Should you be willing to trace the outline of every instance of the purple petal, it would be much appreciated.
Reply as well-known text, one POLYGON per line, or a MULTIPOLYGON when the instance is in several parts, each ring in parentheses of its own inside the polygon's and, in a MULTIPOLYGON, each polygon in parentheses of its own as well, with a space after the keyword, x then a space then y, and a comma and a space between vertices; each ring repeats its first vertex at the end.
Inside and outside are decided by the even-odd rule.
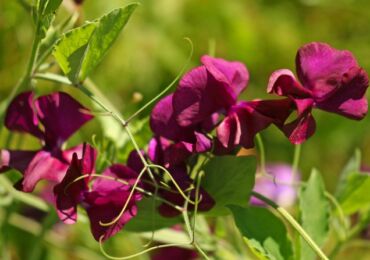
POLYGON ((310 112, 308 114, 297 118, 297 119, 290 123, 283 126, 282 129, 285 134, 289 139, 289 141, 293 144, 301 144, 314 134, 316 128, 316 124, 314 119, 310 112))
POLYGON ((169 247, 167 248, 163 248, 159 250, 156 251, 151 258, 151 260, 164 260, 168 259, 168 260, 172 259, 181 260, 189 260, 198 259, 198 255, 196 251, 194 250, 177 247, 169 247))
POLYGON ((173 108, 172 106, 173 94, 172 94, 165 97, 159 101, 153 109, 151 114, 150 121, 150 125, 152 130, 156 135, 165 137, 165 138, 176 141, 179 140, 188 140, 193 138, 193 129, 189 128, 181 127, 177 122, 174 116, 173 108))
MULTIPOLYGON (((143 170, 144 166, 144 165, 137 151, 136 150, 132 150, 134 151, 131 151, 128 157, 127 162, 127 166, 136 172, 139 173, 143 170)), ((146 156, 144 152, 145 151, 141 151, 141 153, 144 157, 145 158, 146 156)))
POLYGON ((28 166, 24 173, 22 184, 22 190, 25 192, 32 192, 35 186, 39 181, 44 179, 50 181, 59 183, 61 182, 69 166, 67 162, 62 161, 58 158, 53 156, 50 152, 46 151, 39 151, 34 157, 28 166))
POLYGON ((33 102, 34 95, 32 91, 22 93, 15 97, 13 101, 12 101, 7 109, 5 120, 5 126, 10 130, 26 132, 40 139, 43 139, 44 135, 42 131, 38 128, 38 119, 35 112, 33 102))
POLYGON ((131 188, 137 177, 137 173, 131 169, 121 164, 115 164, 104 171, 103 175, 118 178, 131 184, 127 185, 120 182, 103 178, 98 178, 94 183, 92 187, 92 191, 86 194, 84 205, 87 211, 90 220, 91 228, 94 238, 98 241, 102 237, 103 242, 104 241, 121 230, 127 222, 137 214, 137 210, 136 201, 142 200, 142 196, 139 192, 135 191, 129 202, 126 210, 120 219, 114 224, 110 226, 103 226, 98 222, 109 222, 116 218, 129 198, 131 188))
POLYGON ((201 123, 208 119, 212 114, 221 110, 226 109, 235 104, 238 96, 242 90, 246 87, 249 79, 249 75, 247 70, 244 65, 238 62, 230 62, 220 59, 213 58, 208 56, 203 56, 201 60, 204 65, 196 68, 187 73, 181 80, 177 89, 174 94, 173 101, 173 105, 178 124, 185 127, 201 123))
POLYGON ((297 98, 308 98, 312 96, 312 94, 310 90, 304 88, 295 78, 294 73, 287 69, 281 69, 272 73, 269 79, 267 90, 268 93, 275 93, 280 96, 288 96, 294 99, 297 98))
POLYGON ((17 150, 17 151, 2 149, 4 150, 0 150, 0 173, 6 171, 10 169, 15 169, 19 171, 23 174, 30 163, 38 151, 21 151, 17 150))
POLYGON ((246 88, 249 81, 249 73, 245 65, 239 62, 231 62, 218 58, 214 58, 206 55, 201 57, 201 61, 205 66, 208 72, 219 82, 224 83, 226 87, 230 87, 230 89, 226 88, 232 97, 233 95, 236 101, 238 95, 246 88))
POLYGON ((354 67, 358 67, 358 64, 351 52, 338 50, 333 48, 327 44, 324 43, 314 42, 305 45, 299 49, 296 59, 296 64, 298 76, 300 80, 306 88, 312 90, 314 98, 318 101, 324 99, 333 91, 340 86, 341 81, 344 74, 348 73, 349 70, 354 67))
POLYGON ((201 153, 208 151, 212 148, 212 141, 205 135, 201 133, 197 132, 195 132, 196 140, 195 147, 193 150, 194 152, 201 153))
POLYGON ((84 206, 86 209, 90 222, 91 230, 95 240, 99 241, 101 237, 103 242, 121 230, 128 221, 134 217, 137 213, 137 207, 134 200, 131 199, 126 210, 118 221, 112 225, 108 226, 102 226, 99 222, 107 223, 113 221, 117 217, 129 195, 129 191, 117 191, 113 190, 113 191, 109 193, 109 198, 104 197, 98 193, 92 192, 86 194, 86 198, 84 206), (116 200, 110 200, 115 196, 116 200))
POLYGON ((331 95, 321 102, 317 102, 317 107, 324 110, 342 115, 352 119, 356 119, 358 120, 364 118, 367 113, 368 107, 367 99, 365 95, 367 88, 369 84, 368 76, 363 69, 354 67, 347 72, 342 78, 341 87, 340 87, 333 91, 331 95))
POLYGON ((281 127, 292 111, 292 101, 288 99, 284 99, 280 100, 258 100, 247 102, 242 102, 231 109, 229 114, 219 126, 217 129, 217 137, 221 144, 226 148, 231 149, 237 145, 241 145, 245 148, 250 148, 254 147, 254 138, 256 134, 269 126, 269 125, 274 124, 281 127))
POLYGON ((83 192, 88 190, 88 183, 91 178, 85 178, 76 182, 73 181, 85 174, 92 174, 95 170, 95 163, 97 154, 96 150, 89 145, 84 145, 82 158, 78 160, 78 157, 76 153, 73 154, 73 158, 71 163, 64 178, 59 184, 55 186, 54 191, 56 198, 56 204, 57 212, 59 217, 64 223, 69 224, 74 224, 77 219, 77 204, 81 202, 82 198, 83 192))
POLYGON ((57 92, 49 95, 39 97, 36 102, 36 107, 39 119, 45 127, 46 145, 51 148, 58 147, 73 134, 84 124, 94 117, 86 112, 89 111, 78 102, 66 93, 61 92, 57 92))

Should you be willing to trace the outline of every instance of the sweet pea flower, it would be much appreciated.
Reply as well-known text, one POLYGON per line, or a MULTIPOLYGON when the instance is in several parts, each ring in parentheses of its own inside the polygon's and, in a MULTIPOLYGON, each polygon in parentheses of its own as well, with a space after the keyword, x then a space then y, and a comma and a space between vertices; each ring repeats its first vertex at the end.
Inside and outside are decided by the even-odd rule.
POLYGON ((73 153, 81 154, 81 146, 77 146, 67 150, 62 150, 62 144, 84 124, 94 117, 86 113, 87 109, 66 93, 61 92, 57 92, 34 99, 34 92, 25 92, 18 95, 10 104, 7 110, 5 120, 5 125, 9 130, 27 133, 32 135, 40 140, 42 144, 42 148, 36 151, 0 150, 0 172, 4 172, 10 168, 16 169, 22 173, 23 177, 15 186, 24 192, 32 192, 37 183, 43 179, 53 182, 58 183, 62 180, 70 163, 73 153), (40 123, 44 128, 40 128, 40 123))
POLYGON ((177 247, 165 247, 167 248, 162 248, 158 250, 151 256, 151 260, 174 260, 172 259, 181 260, 193 260, 198 259, 198 254, 195 250, 177 247))
POLYGON ((104 241, 119 232, 129 220, 133 218, 137 213, 137 207, 136 202, 142 199, 141 193, 134 191, 133 195, 128 202, 126 210, 116 222, 108 226, 104 226, 99 223, 103 222, 106 223, 114 220, 120 213, 129 198, 132 188, 138 176, 136 171, 122 164, 114 164, 109 167, 102 173, 101 177, 94 178, 89 176, 80 180, 74 181, 79 177, 86 175, 90 175, 95 172, 96 151, 90 145, 85 145, 84 148, 82 158, 78 160, 76 152, 74 155, 70 166, 63 180, 54 188, 54 192, 56 199, 56 206, 58 215, 63 222, 67 224, 74 224, 77 219, 77 205, 81 205, 86 211, 89 217, 92 234, 97 241, 104 241), (92 182, 91 189, 88 185, 92 182), (109 176, 110 179, 104 178, 109 176))
POLYGON ((217 128, 217 138, 218 142, 215 151, 217 154, 221 154, 225 151, 228 151, 239 145, 240 145, 247 149, 254 147, 254 138, 256 134, 269 126, 269 125, 274 124, 281 127, 292 111, 292 102, 288 99, 283 99, 281 100, 265 100, 243 101, 236 105, 231 107, 227 115, 217 128))
MULTIPOLYGON (((148 149, 148 156, 151 161, 157 164, 162 165, 168 169, 174 179, 178 184, 182 191, 189 189, 193 185, 193 181, 190 177, 188 173, 185 161, 191 154, 190 149, 181 143, 171 144, 170 141, 162 137, 156 137, 150 141, 148 149)), ((176 205, 183 206, 185 202, 185 200, 175 187, 171 181, 169 184, 171 190, 160 189, 159 192, 160 196, 170 202, 176 205)), ((209 211, 214 206, 215 202, 211 196, 200 186, 199 193, 200 198, 198 206, 198 211, 209 211)), ((180 215, 179 211, 166 203, 162 203, 158 208, 160 214, 166 217, 174 217, 180 215)), ((196 190, 192 189, 189 195, 190 200, 195 200, 196 194, 196 190)), ((188 210, 193 210, 194 206, 190 204, 188 206, 188 210)))
POLYGON ((348 118, 358 120, 363 119, 367 112, 368 106, 365 95, 368 85, 368 76, 364 69, 360 67, 351 52, 339 50, 333 48, 325 43, 314 42, 305 45, 299 49, 296 58, 296 68, 299 81, 295 78, 294 73, 287 69, 276 70, 270 77, 267 90, 270 93, 274 93, 280 96, 285 96, 293 100, 297 111, 297 118, 293 121, 284 125, 281 129, 293 144, 298 144, 303 142, 315 133, 315 121, 312 115, 312 109, 317 108, 344 116, 348 118))
POLYGON ((208 56, 204 56, 200 59, 203 65, 195 68, 189 72, 182 78, 176 91, 160 100, 154 108, 151 114, 150 125, 155 135, 164 137, 175 142, 183 141, 194 145, 193 152, 202 152, 211 149, 211 141, 204 133, 209 132, 217 125, 220 113, 225 113, 231 106, 235 105, 239 94, 245 89, 249 80, 249 75, 247 69, 242 63, 236 62, 232 62, 208 56))
MULTIPOLYGON (((300 180, 300 175, 298 172, 293 180, 293 173, 291 165, 281 164, 270 164, 266 166, 266 172, 267 176, 263 175, 257 175, 255 185, 253 190, 267 197, 275 202, 280 206, 285 207, 289 207, 293 205, 297 197, 296 189, 294 188, 294 184, 300 180)), ((250 202, 255 205, 265 205, 265 203, 256 198, 252 196, 250 202)))

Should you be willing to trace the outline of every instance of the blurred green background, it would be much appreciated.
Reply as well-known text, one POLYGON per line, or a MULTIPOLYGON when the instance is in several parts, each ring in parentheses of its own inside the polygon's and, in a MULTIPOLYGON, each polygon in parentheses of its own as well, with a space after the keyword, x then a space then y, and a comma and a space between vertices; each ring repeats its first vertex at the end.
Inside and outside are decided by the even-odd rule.
MULTIPOLYGON (((302 0, 298 1, 286 0, 277 1, 269 0, 141 0, 142 4, 134 14, 127 26, 102 63, 96 70, 92 78, 111 101, 122 111, 123 115, 128 116, 170 83, 176 76, 186 61, 190 49, 183 37, 189 37, 194 45, 194 54, 189 68, 197 66, 201 55, 208 53, 213 43, 216 50, 216 56, 231 60, 239 60, 246 64, 251 74, 250 84, 240 99, 267 98, 266 89, 269 76, 275 69, 284 68, 295 70, 294 60, 297 49, 305 43, 313 41, 326 42, 338 49, 347 49, 353 52, 361 66, 370 72, 370 0, 302 0)), ((302 146, 302 155, 300 168, 305 178, 313 167, 318 168, 324 176, 328 190, 333 191, 341 169, 357 147, 363 151, 363 164, 370 166, 370 120, 366 118, 360 122, 349 120, 339 116, 316 110, 314 114, 317 121, 317 130, 315 135, 302 146)), ((0 0, 0 102, 4 100, 22 75, 29 55, 32 41, 33 26, 31 17, 16 0, 0 0)), ((266 148, 268 161, 292 162, 293 147, 279 130, 271 128, 262 133, 266 148)), ((74 7, 71 1, 65 1, 63 8, 78 8, 84 19, 91 20, 114 8, 130 2, 115 0, 104 1, 94 0, 85 0, 82 7, 74 7)), ((81 132, 90 138, 93 133, 101 131, 99 123, 92 123, 81 132)), ((148 115, 150 108, 140 116, 148 115)), ((66 11, 61 10, 59 16, 63 16, 66 11)))

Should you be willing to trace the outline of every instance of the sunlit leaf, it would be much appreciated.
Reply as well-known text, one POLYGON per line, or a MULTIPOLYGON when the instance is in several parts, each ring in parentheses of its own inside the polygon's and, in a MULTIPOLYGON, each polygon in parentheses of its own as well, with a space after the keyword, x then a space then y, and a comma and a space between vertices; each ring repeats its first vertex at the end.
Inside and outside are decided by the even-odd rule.
POLYGON ((363 173, 355 172, 346 177, 346 184, 342 191, 338 195, 338 199, 340 203, 345 214, 351 214, 362 209, 370 209, 370 177, 367 173, 363 173))
POLYGON ((229 206, 233 214, 236 225, 248 244, 251 248, 253 252, 257 251, 257 254, 264 259, 288 260, 293 259, 292 246, 287 234, 287 230, 282 221, 268 210, 268 209, 260 207, 249 207, 245 208, 237 206, 229 206))
MULTIPOLYGON (((329 204, 325 196, 325 189, 323 181, 321 176, 319 172, 314 169, 311 173, 310 177, 306 185, 301 188, 299 194, 299 205, 300 209, 302 226, 311 238, 315 241, 317 245, 322 246, 326 239, 327 239, 329 227, 329 204)), ((301 259, 315 259, 315 253, 304 240, 300 238, 301 249, 300 251, 301 255, 301 259)))
POLYGON ((83 81, 101 61, 126 24, 131 15, 137 6, 137 4, 131 4, 125 7, 116 9, 96 20, 81 27, 72 30, 66 33, 58 42, 53 53, 62 70, 68 77, 75 84, 83 81))
POLYGON ((215 207, 209 212, 206 214, 213 215, 225 215, 229 213, 229 210, 224 206, 229 205, 236 205, 245 206, 248 204, 250 193, 254 185, 255 174, 256 170, 256 159, 252 156, 223 156, 212 158, 204 167, 202 170, 206 173, 202 181, 202 186, 213 198, 216 202, 215 207))

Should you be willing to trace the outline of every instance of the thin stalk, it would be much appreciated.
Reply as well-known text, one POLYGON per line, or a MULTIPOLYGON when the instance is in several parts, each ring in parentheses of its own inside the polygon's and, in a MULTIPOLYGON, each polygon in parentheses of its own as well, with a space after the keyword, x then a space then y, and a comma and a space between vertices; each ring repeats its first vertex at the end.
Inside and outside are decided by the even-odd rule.
POLYGON ((320 258, 325 260, 329 260, 329 258, 324 254, 320 248, 312 239, 301 226, 285 209, 277 205, 276 203, 259 193, 252 191, 252 196, 253 196, 264 202, 268 205, 275 209, 302 237, 311 248, 320 258))
POLYGON ((266 173, 266 163, 265 150, 264 146, 263 141, 260 134, 258 134, 256 135, 257 145, 259 150, 260 158, 260 164, 261 172, 264 176, 266 173))
POLYGON ((292 179, 295 180, 298 170, 299 163, 301 154, 301 144, 297 144, 299 145, 295 145, 294 152, 294 154, 292 166, 292 179))

